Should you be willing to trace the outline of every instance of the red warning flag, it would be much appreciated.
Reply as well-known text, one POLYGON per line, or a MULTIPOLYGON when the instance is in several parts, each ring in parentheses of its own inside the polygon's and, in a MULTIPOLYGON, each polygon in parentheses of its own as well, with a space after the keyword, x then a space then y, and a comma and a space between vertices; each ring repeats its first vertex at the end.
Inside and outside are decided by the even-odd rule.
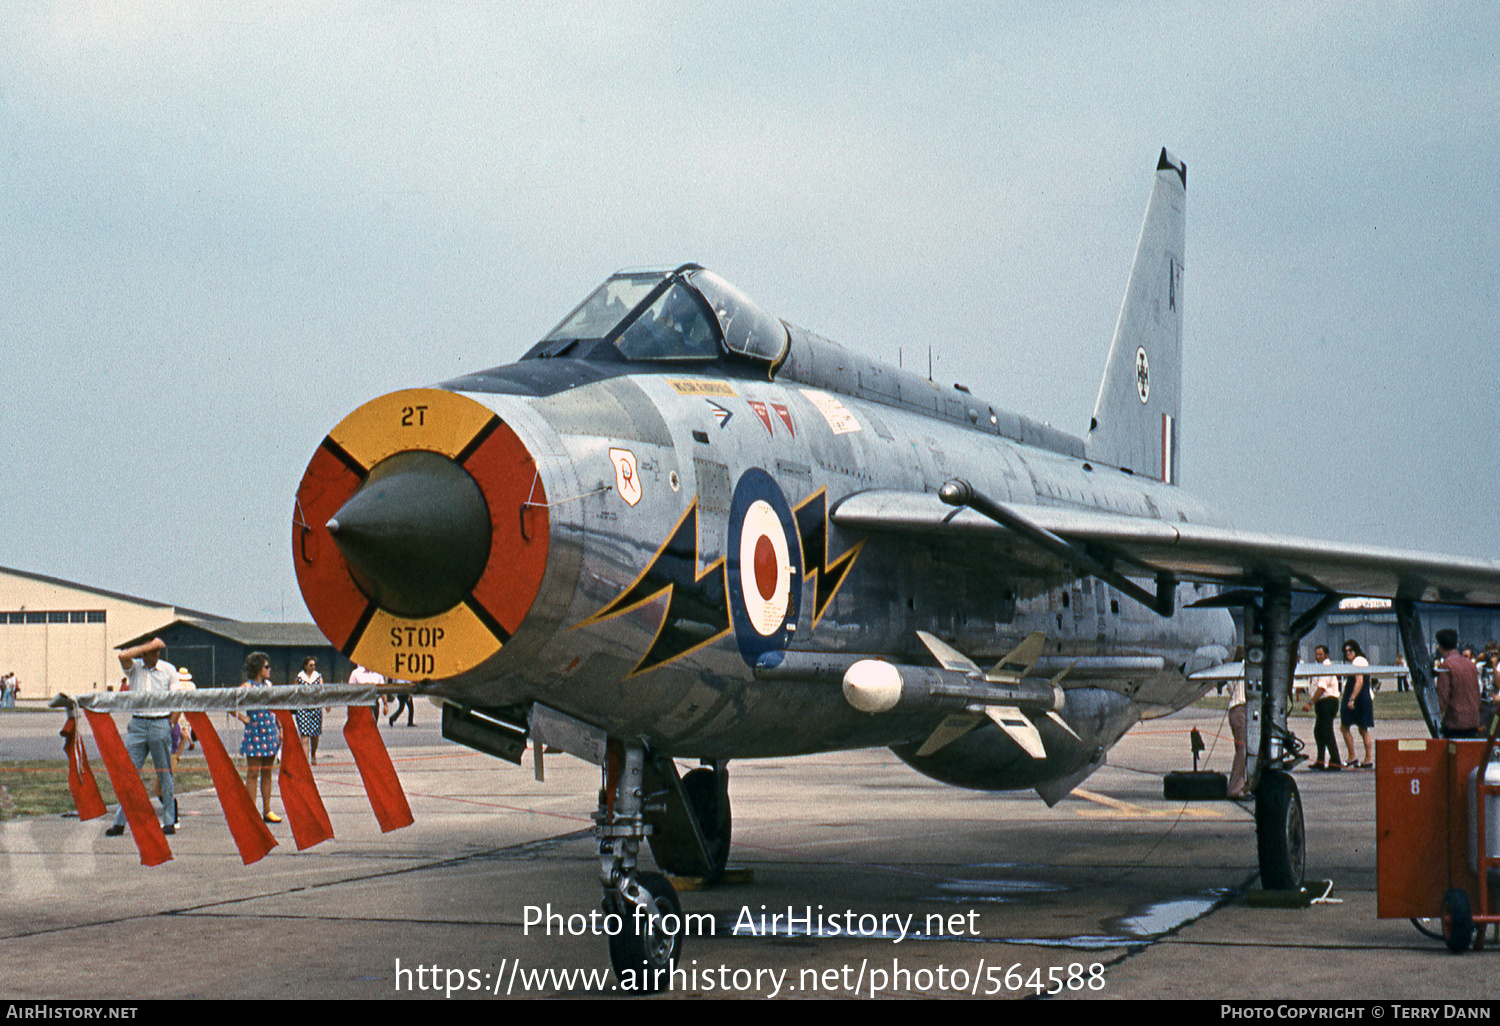
POLYGON ((361 705, 348 707, 348 718, 342 733, 357 765, 374 812, 383 832, 388 832, 413 824, 414 818, 369 707, 361 705))
POLYGON ((277 842, 257 811, 254 800, 217 733, 207 713, 191 711, 184 714, 203 749, 220 803, 244 864, 248 865, 263 858, 277 842))
POLYGON ((281 768, 277 782, 297 848, 302 851, 334 836, 331 824, 300 741, 293 715, 289 710, 277 709, 275 714, 281 729, 281 768))
POLYGON ((131 760, 112 717, 108 714, 85 710, 116 795, 126 815, 132 837, 140 853, 142 864, 149 866, 159 865, 172 859, 172 855, 146 789, 131 760))
POLYGON ((69 762, 69 786, 80 820, 85 821, 104 816, 107 809, 89 764, 83 739, 77 732, 76 718, 70 713, 66 722, 60 733, 64 740, 69 762))

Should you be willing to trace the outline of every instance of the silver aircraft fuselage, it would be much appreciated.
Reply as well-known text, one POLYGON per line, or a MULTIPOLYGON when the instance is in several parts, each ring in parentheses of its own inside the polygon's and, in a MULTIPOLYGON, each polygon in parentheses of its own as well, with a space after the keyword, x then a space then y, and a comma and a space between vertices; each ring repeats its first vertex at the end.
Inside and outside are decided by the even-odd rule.
POLYGON ((980 789, 1035 786, 1050 802, 1103 762, 1104 753, 1135 721, 1179 709, 1208 687, 1190 676, 1229 661, 1236 632, 1211 583, 1226 578, 1195 555, 1162 570, 1160 551, 1229 526, 1177 486, 1186 167, 1163 151, 1089 433, 1082 440, 850 350, 772 316, 727 282, 697 265, 613 274, 517 363, 372 400, 345 418, 317 451, 299 490, 293 542, 299 581, 318 625, 353 660, 523 735, 562 716, 597 760, 599 738, 636 739, 657 756, 723 760, 888 745, 924 774, 980 789), (1152 561, 1131 554, 1139 545, 1154 546, 1152 561))
MULTIPOLYGON (((1220 526, 1207 510, 1175 487, 1004 437, 990 423, 992 407, 954 391, 960 421, 829 392, 861 428, 838 434, 801 383, 676 374, 629 374, 536 399, 474 394, 526 439, 549 497, 552 541, 546 602, 483 671, 439 686, 436 691, 486 706, 539 701, 595 723, 612 735, 641 736, 668 754, 705 758, 787 755, 916 741, 932 731, 935 717, 868 716, 849 707, 836 683, 758 679, 732 636, 686 651, 642 672, 633 672, 660 633, 671 596, 662 595, 606 620, 585 622, 633 584, 679 522, 696 511, 698 575, 728 559, 732 486, 754 467, 766 472, 793 508, 822 491, 829 511, 850 495, 876 489, 934 492, 958 476, 1007 503, 1056 505, 1220 526), (640 496, 634 506, 620 499, 609 450, 633 454, 640 496), (718 395, 679 394, 687 381, 718 386, 718 395), (769 427, 750 405, 770 411, 769 427)), ((1225 609, 1183 610, 1166 619, 1095 580, 1036 577, 982 547, 951 540, 916 543, 903 536, 859 536, 830 525, 827 561, 858 548, 847 574, 814 627, 815 599, 805 595, 790 641, 799 652, 874 654, 907 663, 924 659, 916 631, 933 633, 982 662, 1000 657, 1035 630, 1048 635, 1048 665, 1081 663, 1063 686, 1104 688, 1127 697, 1146 718, 1180 708, 1202 693, 1184 674, 1225 658, 1234 645, 1234 625, 1225 609)), ((686 616, 682 627, 694 643, 715 635, 715 624, 686 616)), ((1179 585, 1179 608, 1209 593, 1191 585, 1179 585)), ((823 553, 802 554, 801 577, 819 567, 823 553)), ((949 398, 923 380, 908 375, 937 404, 949 398)))
MULTIPOLYGON (((920 530, 859 530, 839 525, 840 508, 850 497, 930 496, 954 478, 1012 509, 1076 511, 1216 528, 1222 521, 1175 485, 1086 459, 1083 441, 774 320, 703 269, 688 265, 673 272, 623 273, 601 288, 646 295, 630 324, 660 312, 662 288, 714 312, 723 335, 705 350, 676 319, 665 318, 679 351, 637 341, 617 326, 614 344, 550 337, 519 363, 374 401, 329 435, 328 474, 351 480, 320 497, 304 481, 296 542, 309 608, 351 658, 398 678, 424 681, 429 694, 465 708, 526 710, 536 705, 577 718, 610 737, 639 738, 660 755, 706 759, 780 756, 889 745, 921 771, 970 787, 1032 787, 1093 765, 1135 721, 1179 709, 1203 692, 1186 675, 1227 660, 1236 642, 1232 619, 1223 608, 1186 608, 1214 593, 1206 585, 1174 584, 1165 617, 1106 583, 1039 554, 1020 537, 1013 546, 920 530), (953 709, 918 705, 871 713, 853 707, 839 683, 852 662, 870 658, 908 666, 932 665, 920 631, 979 661, 996 660, 1039 631, 1047 641, 1031 673, 1046 678, 1066 669, 1060 720, 1037 722, 1047 756, 1033 757, 989 723, 930 757, 914 753, 953 709), (460 467, 478 483, 475 531, 393 557, 378 536, 394 513, 368 513, 386 487, 414 534, 454 519, 466 499, 422 498, 466 485, 439 468, 393 468, 415 450, 460 467), (425 574, 435 595, 447 580, 431 563, 488 531, 491 537, 452 613, 409 581, 425 574), (343 557, 352 567, 344 620, 319 614, 343 557), (475 628, 471 608, 496 643, 459 651, 475 628), (414 434, 446 420, 459 424, 452 442, 414 434), (333 511, 336 546, 321 543, 316 523, 333 511), (756 326, 735 352, 726 340, 747 320, 756 326)), ((899 509, 883 524, 901 528, 899 509)))

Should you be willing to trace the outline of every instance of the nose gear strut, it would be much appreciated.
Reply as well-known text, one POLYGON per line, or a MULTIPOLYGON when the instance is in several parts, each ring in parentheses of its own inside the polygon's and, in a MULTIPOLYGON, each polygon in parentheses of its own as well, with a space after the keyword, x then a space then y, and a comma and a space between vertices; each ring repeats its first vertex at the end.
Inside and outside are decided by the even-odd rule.
POLYGON ((682 955, 682 918, 680 902, 670 882, 662 874, 638 871, 637 861, 642 841, 653 831, 646 821, 644 777, 648 757, 643 743, 610 738, 607 744, 598 810, 594 815, 605 914, 617 916, 621 928, 609 938, 610 959, 616 978, 624 986, 645 994, 663 990, 682 955))

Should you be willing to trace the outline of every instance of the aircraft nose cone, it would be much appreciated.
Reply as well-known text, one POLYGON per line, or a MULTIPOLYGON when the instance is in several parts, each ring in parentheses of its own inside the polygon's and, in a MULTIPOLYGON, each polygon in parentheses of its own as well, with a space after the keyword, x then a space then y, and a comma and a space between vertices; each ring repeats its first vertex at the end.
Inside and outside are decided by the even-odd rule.
POLYGON ((376 465, 365 482, 326 524, 360 590, 380 608, 395 615, 416 618, 437 616, 462 602, 483 574, 491 547, 491 518, 484 494, 469 473, 451 459, 437 453, 418 450, 398 453, 376 465))

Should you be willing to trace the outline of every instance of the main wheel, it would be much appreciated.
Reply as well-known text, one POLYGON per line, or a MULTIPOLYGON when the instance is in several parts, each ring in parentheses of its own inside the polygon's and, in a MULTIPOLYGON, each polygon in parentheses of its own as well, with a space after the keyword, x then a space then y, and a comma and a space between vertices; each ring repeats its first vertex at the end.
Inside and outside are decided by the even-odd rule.
POLYGON ((1305 872, 1305 830, 1302 806, 1296 784, 1290 774, 1279 770, 1271 770, 1264 773, 1257 789, 1255 810, 1258 856, 1262 885, 1265 890, 1297 890, 1301 888, 1305 872))
POLYGON ((636 909, 627 902, 622 917, 622 929, 618 934, 609 938, 610 959, 616 979, 629 990, 639 993, 657 993, 668 984, 670 974, 680 959, 682 947, 682 915, 680 902, 674 888, 664 875, 642 871, 636 875, 637 884, 650 895, 650 905, 656 915, 635 915, 636 909))
POLYGON ((727 864, 731 841, 732 823, 727 789, 721 787, 719 776, 713 769, 701 767, 682 776, 681 786, 687 806, 703 835, 708 859, 706 870, 698 851, 696 840, 690 836, 690 827, 680 819, 675 822, 676 830, 667 831, 665 824, 648 837, 658 868, 673 876, 700 877, 707 883, 716 883, 722 876, 727 864))
POLYGON ((1465 890, 1457 888, 1447 890, 1443 898, 1442 909, 1443 939, 1451 953, 1460 954, 1468 950, 1472 945, 1474 937, 1474 924, 1469 900, 1465 890))
POLYGON ((710 872, 707 877, 708 883, 718 882, 726 868, 731 844, 732 822, 730 802, 726 790, 720 788, 718 774, 711 768, 701 767, 688 772, 682 779, 683 790, 703 833, 710 861, 710 872))

